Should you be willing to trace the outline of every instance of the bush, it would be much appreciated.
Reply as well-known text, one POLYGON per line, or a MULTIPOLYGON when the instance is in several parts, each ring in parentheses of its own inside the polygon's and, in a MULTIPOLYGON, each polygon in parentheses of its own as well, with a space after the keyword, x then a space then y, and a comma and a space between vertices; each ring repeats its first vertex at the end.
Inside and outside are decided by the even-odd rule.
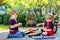
POLYGON ((41 23, 45 21, 45 15, 39 15, 37 19, 38 19, 37 22, 37 23, 41 23))
MULTIPOLYGON (((5 24, 3 25, 8 25, 8 20, 10 19, 10 15, 8 14, 2 14, 4 15, 0 15, 0 23, 5 24)), ((21 22, 23 25, 24 27, 26 24, 26 19, 25 21, 26 17, 26 13, 24 12, 25 13, 18 14, 17 21, 17 22, 21 22)), ((37 18, 37 23, 40 23, 45 21, 45 16, 43 15, 39 15, 37 18)))
POLYGON ((0 14, 0 23, 1 25, 3 23, 2 18, 3 20, 2 15, 3 14, 0 14))
MULTIPOLYGON (((0 24, 8 25, 8 22, 10 18, 10 14, 2 14, 4 15, 0 15, 0 24)), ((21 22, 23 25, 24 27, 26 23, 26 20, 25 22, 26 14, 24 13, 20 13, 22 14, 19 14, 17 18, 17 22, 21 22)))
POLYGON ((7 25, 10 18, 10 15, 8 14, 4 14, 3 24, 6 25, 7 25))
POLYGON ((24 27, 26 23, 25 19, 26 17, 26 14, 24 13, 20 14, 19 14, 17 18, 17 21, 22 23, 23 25, 24 27))

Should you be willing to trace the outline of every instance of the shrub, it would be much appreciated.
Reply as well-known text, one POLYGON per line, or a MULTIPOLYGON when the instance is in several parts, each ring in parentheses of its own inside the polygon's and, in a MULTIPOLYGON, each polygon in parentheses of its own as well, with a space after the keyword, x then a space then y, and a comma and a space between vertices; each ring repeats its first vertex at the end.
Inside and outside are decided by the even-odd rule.
POLYGON ((24 13, 20 14, 19 14, 17 18, 17 21, 22 23, 23 25, 24 27, 26 23, 25 19, 26 17, 26 14, 24 13))
POLYGON ((0 23, 1 25, 3 23, 2 18, 3 20, 2 15, 3 14, 0 14, 0 23))
POLYGON ((8 14, 4 14, 3 24, 7 25, 10 18, 10 15, 8 14))
POLYGON ((40 23, 45 21, 45 15, 39 15, 37 19, 37 23, 40 23))

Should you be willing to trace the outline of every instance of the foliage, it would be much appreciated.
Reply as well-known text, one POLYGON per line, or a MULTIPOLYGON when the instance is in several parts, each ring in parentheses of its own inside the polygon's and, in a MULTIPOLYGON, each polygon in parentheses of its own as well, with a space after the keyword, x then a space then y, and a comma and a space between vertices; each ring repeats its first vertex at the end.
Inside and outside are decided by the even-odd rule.
POLYGON ((0 13, 0 24, 2 24, 2 15, 0 13))
POLYGON ((38 16, 38 18, 36 19, 38 19, 37 23, 40 23, 45 22, 45 15, 40 15, 42 16, 38 16))
MULTIPOLYGON (((4 5, 6 6, 7 14, 2 15, 5 17, 0 18, 0 21, 2 18, 3 24, 8 24, 9 16, 10 18, 9 14, 10 10, 14 9, 18 10, 19 14, 17 19, 19 23, 20 22, 24 23, 24 26, 26 22, 25 17, 26 19, 26 13, 27 9, 29 9, 33 8, 35 13, 37 11, 42 12, 42 9, 48 7, 46 6, 51 7, 53 7, 55 9, 55 13, 58 13, 58 10, 60 10, 59 6, 60 7, 59 5, 60 1, 58 0, 0 0, 0 5, 4 3, 6 3, 4 5)), ((44 21, 45 20, 44 16, 40 15, 39 17, 38 15, 38 21, 43 20, 44 21)))
POLYGON ((0 0, 1 2, 5 2, 9 4, 14 8, 19 5, 21 4, 25 6, 25 8, 37 8, 42 6, 42 8, 47 5, 48 5, 52 6, 50 5, 55 6, 59 4, 57 2, 60 0, 8 0, 10 1, 6 0, 0 0))
POLYGON ((31 20, 29 19, 34 20, 36 19, 34 18, 36 18, 34 14, 27 14, 26 17, 27 15, 27 20, 31 20))
MULTIPOLYGON (((50 7, 52 7, 57 11, 59 7, 58 8, 59 4, 60 1, 58 0, 8 0, 10 1, 6 0, 2 0, 2 2, 8 4, 7 7, 8 12, 9 11, 13 9, 23 10, 27 9, 30 8, 34 8, 36 10, 41 10, 47 6, 50 7), (9 6, 10 4, 10 8, 9 6), (22 9, 20 9, 20 8, 21 8, 22 9)), ((23 11, 23 12, 24 12, 25 11, 23 11)))
POLYGON ((26 19, 26 14, 24 12, 23 14, 19 14, 17 18, 17 22, 21 22, 23 25, 24 27, 26 23, 25 17, 26 19))
POLYGON ((10 15, 8 14, 4 14, 3 23, 3 24, 7 25, 10 18, 10 15))

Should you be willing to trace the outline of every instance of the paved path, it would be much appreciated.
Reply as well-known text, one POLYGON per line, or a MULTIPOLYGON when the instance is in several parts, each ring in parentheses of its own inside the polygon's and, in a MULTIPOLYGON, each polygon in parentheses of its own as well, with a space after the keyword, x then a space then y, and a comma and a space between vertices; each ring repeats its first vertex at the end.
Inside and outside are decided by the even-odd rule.
MULTIPOLYGON (((8 34, 8 30, 6 31, 0 31, 0 40, 37 40, 35 39, 30 38, 27 36, 23 38, 10 38, 8 39, 6 38, 8 34)), ((60 28, 58 28, 58 30, 56 34, 54 36, 57 38, 53 39, 42 39, 45 40, 60 40, 60 28)), ((24 29, 20 28, 22 29, 20 30, 25 30, 27 28, 22 28, 24 29)), ((41 39, 36 39, 39 40, 41 39)))

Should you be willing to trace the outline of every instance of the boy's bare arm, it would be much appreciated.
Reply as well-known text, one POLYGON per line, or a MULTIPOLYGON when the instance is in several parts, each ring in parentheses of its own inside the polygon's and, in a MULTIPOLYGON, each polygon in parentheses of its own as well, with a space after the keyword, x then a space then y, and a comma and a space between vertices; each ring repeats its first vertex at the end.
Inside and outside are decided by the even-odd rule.
POLYGON ((37 24, 37 26, 41 26, 40 25, 44 26, 46 24, 42 23, 38 23, 40 24, 37 24))
POLYGON ((17 27, 22 26, 22 23, 17 23, 19 24, 10 25, 11 28, 13 28, 17 27))

